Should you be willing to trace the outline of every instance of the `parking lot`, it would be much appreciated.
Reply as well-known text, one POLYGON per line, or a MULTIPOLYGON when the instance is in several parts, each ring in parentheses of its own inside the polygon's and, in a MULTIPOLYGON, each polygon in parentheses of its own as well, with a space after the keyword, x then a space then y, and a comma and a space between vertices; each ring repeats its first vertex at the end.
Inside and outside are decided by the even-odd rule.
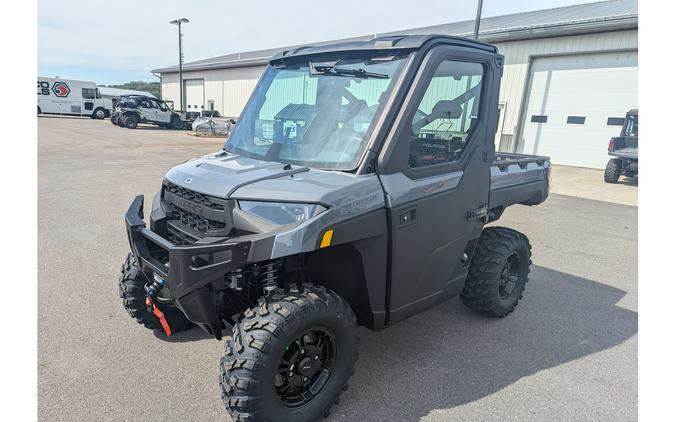
MULTIPOLYGON (((534 267, 522 302, 511 316, 496 321, 473 314, 456 298, 377 334, 361 328, 360 358, 349 387, 327 421, 376 421, 637 420, 637 342, 638 313, 637 287, 638 214, 637 203, 637 184, 603 185, 601 171, 554 170, 555 191, 544 204, 536 207, 515 206, 508 209, 499 224, 517 229, 531 238, 534 267), (575 194, 575 183, 585 186, 582 194, 575 194)), ((195 329, 166 338, 146 330, 130 319, 120 303, 117 284, 118 270, 129 249, 122 216, 133 197, 142 192, 149 200, 159 188, 163 174, 175 164, 218 149, 223 140, 195 138, 184 132, 147 127, 131 130, 113 126, 109 122, 78 118, 42 117, 38 119, 39 141, 39 206, 38 391, 40 420, 59 421, 97 420, 106 421, 208 421, 229 420, 221 401, 217 380, 222 344, 195 329)))

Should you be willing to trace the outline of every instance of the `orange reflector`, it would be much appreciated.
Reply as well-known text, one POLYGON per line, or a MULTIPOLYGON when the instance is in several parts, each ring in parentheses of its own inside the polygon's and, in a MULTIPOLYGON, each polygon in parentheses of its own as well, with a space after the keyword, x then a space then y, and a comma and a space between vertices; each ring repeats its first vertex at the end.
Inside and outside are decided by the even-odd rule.
POLYGON ((324 234, 322 240, 320 244, 320 248, 324 248, 330 246, 332 241, 333 229, 328 229, 324 234))

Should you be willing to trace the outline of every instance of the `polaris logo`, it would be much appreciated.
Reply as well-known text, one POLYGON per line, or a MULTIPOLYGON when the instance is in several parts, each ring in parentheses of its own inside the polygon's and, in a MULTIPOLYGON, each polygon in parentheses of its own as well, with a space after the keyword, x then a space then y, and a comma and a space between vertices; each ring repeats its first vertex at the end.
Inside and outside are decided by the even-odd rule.
POLYGON ((192 178, 189 177, 185 179, 184 183, 189 184, 192 182, 192 178))

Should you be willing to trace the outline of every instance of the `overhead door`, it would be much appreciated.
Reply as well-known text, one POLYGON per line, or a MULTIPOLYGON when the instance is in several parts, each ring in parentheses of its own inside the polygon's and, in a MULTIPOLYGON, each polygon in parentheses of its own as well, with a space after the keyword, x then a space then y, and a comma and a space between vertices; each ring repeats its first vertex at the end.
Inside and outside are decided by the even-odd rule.
POLYGON ((550 156, 554 164, 596 168, 604 168, 607 161, 607 147, 610 137, 619 135, 621 119, 628 110, 637 108, 638 64, 637 52, 621 52, 536 58, 532 65, 521 140, 522 152, 550 156))
POLYGON ((189 79, 184 81, 185 87, 185 102, 187 111, 196 111, 201 112, 204 108, 204 79, 189 79))

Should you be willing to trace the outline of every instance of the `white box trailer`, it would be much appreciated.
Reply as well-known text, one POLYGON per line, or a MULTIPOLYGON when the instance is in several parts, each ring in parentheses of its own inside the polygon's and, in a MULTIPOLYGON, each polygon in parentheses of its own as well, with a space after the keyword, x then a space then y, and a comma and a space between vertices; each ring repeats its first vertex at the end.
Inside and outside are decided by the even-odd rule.
POLYGON ((58 78, 38 77, 37 84, 37 110, 38 114, 54 114, 67 115, 88 116, 93 118, 102 119, 109 116, 110 112, 95 83, 89 81, 71 80, 58 78))

